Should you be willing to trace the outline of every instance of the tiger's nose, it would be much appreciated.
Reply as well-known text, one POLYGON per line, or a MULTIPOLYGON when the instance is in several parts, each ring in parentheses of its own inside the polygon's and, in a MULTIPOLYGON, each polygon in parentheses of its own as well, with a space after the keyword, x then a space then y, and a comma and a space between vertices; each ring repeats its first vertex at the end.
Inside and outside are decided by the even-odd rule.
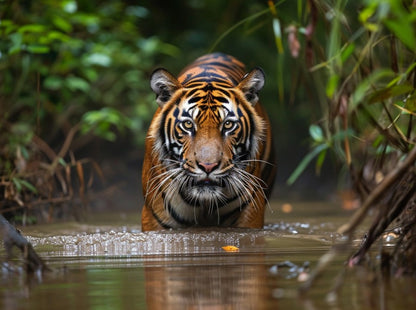
POLYGON ((197 162, 198 167, 208 174, 209 173, 210 173, 214 170, 219 166, 219 163, 207 163, 197 162))

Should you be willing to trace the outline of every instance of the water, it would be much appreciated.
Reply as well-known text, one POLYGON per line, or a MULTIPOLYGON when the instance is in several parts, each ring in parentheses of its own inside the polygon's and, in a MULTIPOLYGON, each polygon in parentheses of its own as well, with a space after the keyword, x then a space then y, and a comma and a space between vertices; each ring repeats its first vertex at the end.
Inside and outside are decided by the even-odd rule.
MULTIPOLYGON (((334 232, 350 215, 335 205, 319 203, 293 204, 291 212, 287 213, 280 211, 267 215, 267 225, 261 230, 230 229, 210 230, 190 230, 142 233, 138 224, 139 214, 117 214, 94 216, 94 220, 86 223, 71 223, 47 225, 25 228, 24 233, 52 270, 41 277, 28 277, 3 270, 0 274, 0 309, 226 309, 412 309, 416 306, 415 279, 410 278, 394 279, 384 279, 364 268, 347 269, 344 273, 344 283, 338 295, 328 295, 337 278, 344 270, 345 255, 338 255, 308 294, 303 296, 298 293, 299 286, 316 264, 319 258, 329 250, 332 244, 342 238, 334 232), (239 252, 225 252, 222 247, 231 245, 237 247, 239 252)), ((281 207, 281 203, 274 203, 271 208, 278 211, 281 207)))

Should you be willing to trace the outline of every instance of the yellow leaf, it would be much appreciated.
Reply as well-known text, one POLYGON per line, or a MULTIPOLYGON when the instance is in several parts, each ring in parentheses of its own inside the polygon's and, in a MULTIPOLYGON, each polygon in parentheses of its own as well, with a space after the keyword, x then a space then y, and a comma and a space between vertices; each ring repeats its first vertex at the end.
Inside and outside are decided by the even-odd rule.
POLYGON ((231 245, 227 245, 229 246, 223 246, 222 249, 227 252, 238 252, 239 250, 239 248, 231 245))

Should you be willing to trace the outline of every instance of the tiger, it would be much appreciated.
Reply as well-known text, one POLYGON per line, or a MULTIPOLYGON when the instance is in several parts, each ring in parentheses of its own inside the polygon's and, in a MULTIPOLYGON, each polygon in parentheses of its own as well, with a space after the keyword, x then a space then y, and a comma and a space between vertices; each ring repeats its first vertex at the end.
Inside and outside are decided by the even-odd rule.
POLYGON ((155 69, 150 78, 150 87, 156 95, 157 108, 151 121, 145 140, 145 151, 142 169, 142 185, 144 200, 141 225, 143 231, 200 227, 262 228, 264 224, 264 213, 273 186, 276 170, 271 126, 267 115, 260 103, 258 94, 265 84, 265 75, 262 69, 257 67, 247 73, 244 64, 232 56, 221 53, 214 53, 200 57, 183 69, 177 78, 163 68, 155 69))

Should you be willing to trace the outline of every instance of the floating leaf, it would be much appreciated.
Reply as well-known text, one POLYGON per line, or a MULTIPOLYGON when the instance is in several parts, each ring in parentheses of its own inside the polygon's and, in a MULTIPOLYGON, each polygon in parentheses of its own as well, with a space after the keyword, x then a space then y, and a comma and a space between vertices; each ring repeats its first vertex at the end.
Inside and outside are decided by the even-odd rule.
POLYGON ((229 245, 227 246, 223 246, 222 249, 227 252, 239 252, 239 248, 235 246, 229 245))

